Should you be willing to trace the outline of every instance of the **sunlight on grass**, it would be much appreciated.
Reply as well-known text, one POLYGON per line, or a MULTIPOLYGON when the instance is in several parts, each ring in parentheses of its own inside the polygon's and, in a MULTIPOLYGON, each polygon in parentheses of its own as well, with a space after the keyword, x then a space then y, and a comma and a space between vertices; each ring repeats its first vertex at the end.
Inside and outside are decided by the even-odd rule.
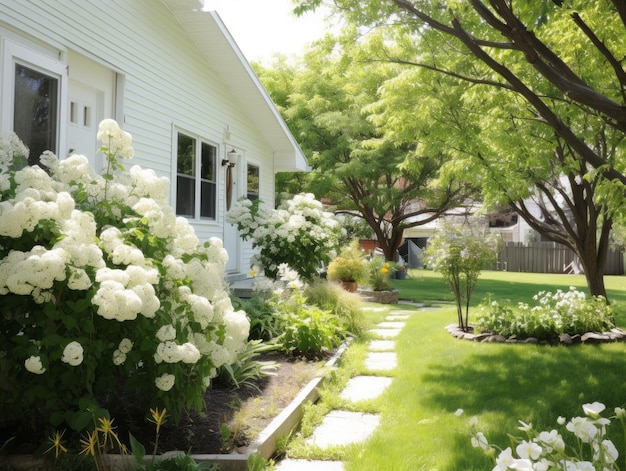
MULTIPOLYGON (((477 429, 483 431, 490 441, 504 448, 510 445, 508 434, 517 435, 518 419, 531 423, 539 430, 555 428, 557 416, 571 417, 582 413, 582 403, 597 401, 604 402, 609 410, 626 405, 626 386, 623 373, 626 369, 626 344, 622 342, 599 345, 579 345, 574 347, 495 344, 484 344, 454 339, 443 328, 457 319, 454 306, 445 306, 441 309, 419 312, 412 316, 397 341, 399 365, 393 383, 385 394, 385 401, 381 404, 382 422, 374 435, 364 446, 347 449, 346 471, 389 470, 484 470, 493 468, 493 462, 471 446, 469 421, 474 415, 477 420, 477 429), (460 417, 454 414, 459 408, 465 411, 460 417)), ((501 272, 484 272, 479 280, 472 303, 475 307, 489 292, 496 298, 530 302, 537 291, 563 289, 573 286, 586 289, 584 276, 528 274, 501 272)), ((402 297, 431 304, 445 297, 447 287, 438 275, 428 271, 412 272, 410 280, 394 282, 402 297)), ((626 304, 626 279, 622 277, 606 277, 608 294, 616 311, 619 325, 626 324, 623 311, 626 304)), ((624 439, 619 434, 611 436, 619 450, 624 450, 624 439)))

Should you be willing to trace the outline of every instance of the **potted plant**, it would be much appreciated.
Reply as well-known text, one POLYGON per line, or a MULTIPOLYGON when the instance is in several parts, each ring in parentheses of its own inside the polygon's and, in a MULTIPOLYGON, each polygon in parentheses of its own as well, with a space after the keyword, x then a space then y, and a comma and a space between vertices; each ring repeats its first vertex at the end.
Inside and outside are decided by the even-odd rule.
POLYGON ((358 241, 354 241, 348 246, 343 248, 338 256, 329 263, 327 276, 330 281, 340 281, 343 287, 348 291, 355 292, 359 283, 368 279, 368 272, 365 257, 363 252, 359 246, 358 241))
POLYGON ((391 273, 395 271, 395 264, 386 260, 382 257, 378 256, 374 256, 367 263, 369 277, 367 284, 370 289, 361 291, 361 294, 371 299, 375 302, 386 304, 398 302, 398 291, 391 287, 389 281, 391 273))

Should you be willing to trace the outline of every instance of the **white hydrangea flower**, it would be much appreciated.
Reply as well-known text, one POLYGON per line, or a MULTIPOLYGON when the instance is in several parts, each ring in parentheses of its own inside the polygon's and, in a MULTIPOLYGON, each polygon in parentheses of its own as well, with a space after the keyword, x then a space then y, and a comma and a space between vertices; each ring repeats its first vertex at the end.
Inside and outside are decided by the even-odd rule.
POLYGON ((64 348, 63 353, 61 360, 66 363, 72 366, 76 366, 80 365, 83 361, 83 348, 81 344, 76 341, 72 341, 64 348))
POLYGON ((175 376, 172 374, 165 373, 155 379, 155 384, 157 388, 163 391, 168 391, 174 386, 175 382, 175 376))
POLYGON ((110 119, 106 119, 100 122, 97 135, 97 139, 102 142, 103 146, 107 148, 108 152, 119 158, 128 159, 132 158, 134 155, 134 151, 132 147, 132 138, 130 134, 123 131, 115 120, 110 119))
POLYGON ((190 364, 194 364, 198 362, 201 358, 201 354, 197 347, 193 343, 187 342, 180 346, 179 349, 180 358, 183 363, 190 364))
POLYGON ((156 335, 160 342, 165 342, 170 340, 174 340, 176 337, 176 330, 173 325, 170 324, 160 327, 157 332, 156 335))
POLYGON ((24 364, 27 371, 38 375, 42 374, 47 370, 42 366, 41 356, 31 356, 26 359, 24 364))
POLYGON ((121 352, 126 354, 130 352, 131 351, 133 346, 133 342, 128 338, 123 338, 120 342, 118 346, 118 348, 121 352))
POLYGON ((117 349, 113 352, 112 359, 114 365, 118 366, 123 364, 126 360, 126 353, 125 353, 118 349, 117 349))

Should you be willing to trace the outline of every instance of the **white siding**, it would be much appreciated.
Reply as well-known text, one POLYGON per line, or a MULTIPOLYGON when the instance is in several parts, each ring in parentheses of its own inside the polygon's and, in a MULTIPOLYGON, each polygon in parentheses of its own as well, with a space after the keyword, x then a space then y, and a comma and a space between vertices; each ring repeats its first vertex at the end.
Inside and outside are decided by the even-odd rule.
MULTIPOLYGON (((0 0, 0 34, 23 38, 38 47, 57 48, 63 58, 70 49, 106 66, 124 77, 124 102, 122 127, 133 135, 136 157, 131 163, 154 169, 158 174, 172 178, 175 171, 172 165, 173 125, 192 132, 219 145, 218 165, 225 151, 224 130, 229 127, 231 138, 227 143, 258 159, 262 174, 261 197, 270 204, 274 202, 273 153, 271 146, 251 121, 239 102, 167 7, 162 2, 153 0, 107 0, 97 1, 41 0, 35 1, 15 0, 0 0)), ((219 167, 217 222, 195 224, 198 236, 203 239, 213 236, 221 237, 224 214, 224 170, 219 167)), ((244 272, 250 256, 249 244, 245 244, 242 254, 244 272)))

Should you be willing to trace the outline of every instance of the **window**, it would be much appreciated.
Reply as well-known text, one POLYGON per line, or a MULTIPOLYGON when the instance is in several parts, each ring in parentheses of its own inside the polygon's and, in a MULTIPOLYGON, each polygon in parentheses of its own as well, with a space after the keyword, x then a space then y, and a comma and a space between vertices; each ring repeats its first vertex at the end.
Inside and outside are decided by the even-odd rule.
POLYGON ((176 211, 178 215, 194 218, 210 219, 215 220, 216 216, 216 168, 217 148, 210 144, 188 134, 177 133, 177 174, 176 211))
POLYGON ((29 163, 36 164, 42 152, 48 150, 60 154, 62 134, 60 128, 63 119, 66 85, 64 77, 66 64, 45 54, 6 40, 4 50, 4 58, 2 64, 2 112, 0 133, 15 132, 30 150, 29 163))
POLYGON ((259 167, 248 163, 247 168, 247 198, 253 201, 259 199, 259 167))
POLYGON ((14 131, 30 150, 29 159, 29 165, 37 164, 40 156, 46 149, 58 153, 57 145, 58 127, 58 98, 59 80, 55 78, 18 63, 15 67, 14 110, 14 120, 13 127, 14 131))

